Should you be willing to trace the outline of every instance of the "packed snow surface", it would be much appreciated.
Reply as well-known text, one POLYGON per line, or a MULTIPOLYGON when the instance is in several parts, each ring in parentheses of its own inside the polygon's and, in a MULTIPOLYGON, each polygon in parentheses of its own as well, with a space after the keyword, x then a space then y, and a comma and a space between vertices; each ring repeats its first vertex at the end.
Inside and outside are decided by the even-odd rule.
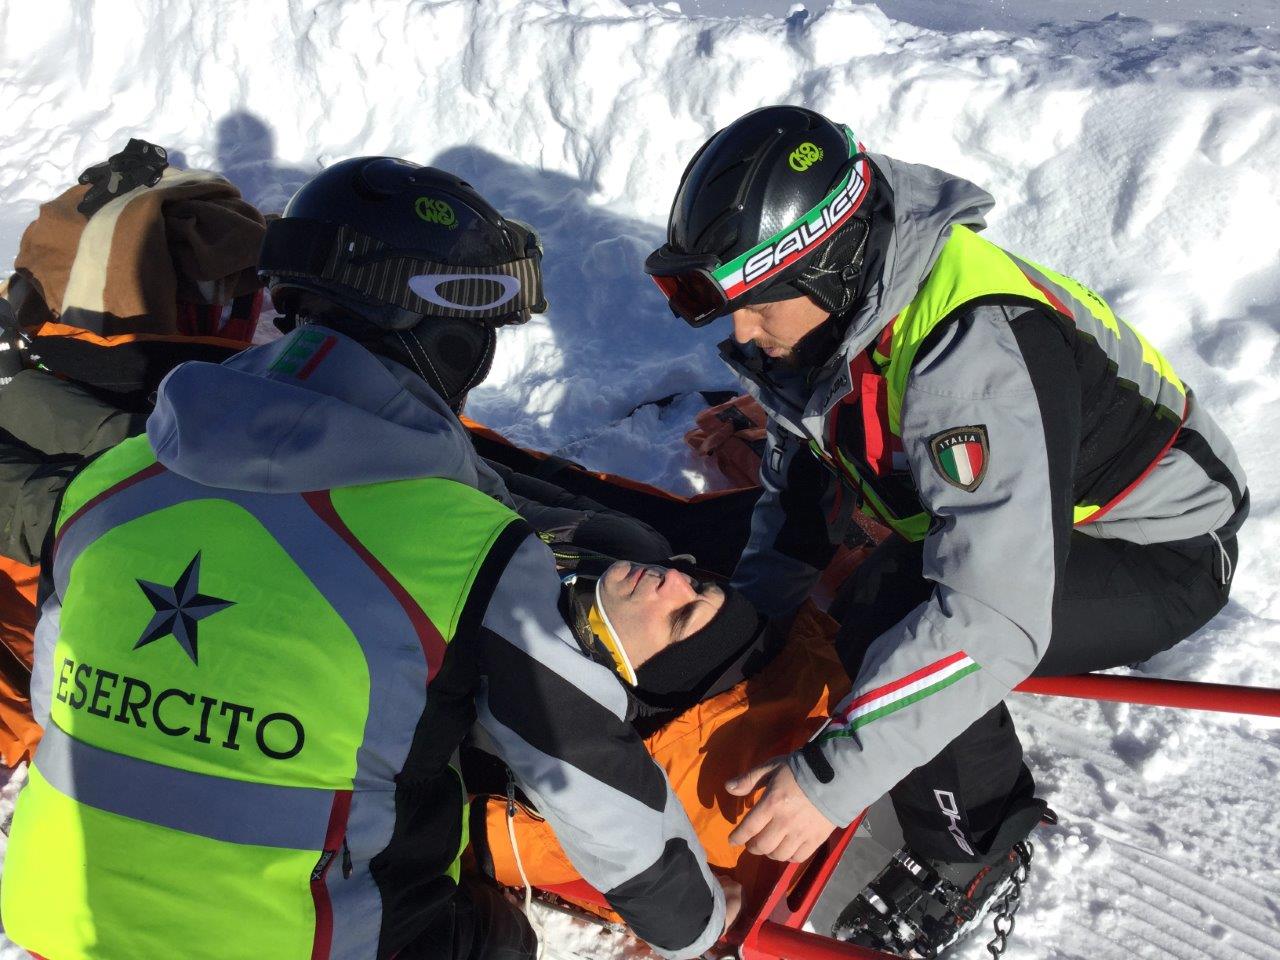
MULTIPOLYGON (((1223 6, 1173 0, 1103 3, 886 0, 885 9, 839 0, 811 14, 762 0, 697 0, 660 6, 604 1, 257 2, 11 0, 0 5, 0 264, 7 268, 35 208, 135 135, 169 146, 185 165, 220 169, 269 212, 321 165, 355 154, 394 154, 465 175, 503 211, 533 223, 545 238, 549 313, 503 333, 492 376, 474 395, 468 412, 519 441, 688 493, 721 483, 679 441, 701 401, 691 391, 733 385, 714 354, 726 322, 696 332, 671 318, 640 266, 660 240, 671 198, 687 158, 715 130, 757 105, 799 102, 850 124, 869 148, 965 175, 997 196, 988 235, 1006 247, 1088 282, 1165 352, 1235 442, 1250 478, 1254 514, 1245 529, 1232 603, 1198 636, 1140 668, 1153 675, 1280 687, 1280 480, 1276 473, 1280 383, 1280 52, 1275 0, 1245 0, 1223 6), (687 395, 664 407, 638 405, 674 394, 687 395)), ((1280 727, 1266 721, 1015 696, 1014 706, 1035 772, 1063 823, 1047 832, 1010 958, 1280 959, 1280 827, 1273 792, 1280 775, 1280 727)), ((552 955, 601 959, 636 952, 627 939, 550 917, 552 955)), ((968 960, 987 956, 977 941, 958 954, 968 960)))

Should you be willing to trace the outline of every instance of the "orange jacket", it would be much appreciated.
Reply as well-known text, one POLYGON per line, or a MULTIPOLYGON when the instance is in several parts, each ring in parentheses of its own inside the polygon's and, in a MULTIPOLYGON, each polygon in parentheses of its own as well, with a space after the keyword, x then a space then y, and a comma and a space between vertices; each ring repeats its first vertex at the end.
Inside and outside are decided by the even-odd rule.
MULTIPOLYGON (((729 843, 728 837, 759 795, 743 799, 727 793, 725 781, 772 757, 798 749, 827 717, 831 706, 850 691, 850 683, 832 645, 836 623, 809 603, 799 613, 783 651, 758 675, 684 713, 647 739, 646 745, 684 805, 714 870, 729 873, 743 885, 747 902, 755 902, 761 893, 756 887, 773 879, 762 858, 729 843)), ((526 876, 534 887, 559 885, 580 879, 546 823, 519 809, 514 819, 515 834, 526 876)), ((505 800, 490 798, 485 811, 485 829, 497 880, 507 886, 521 886, 507 833, 505 800)))
POLYGON ((36 620, 36 593, 39 569, 0 556, 0 646, 0 656, 5 660, 0 666, 0 758, 6 767, 14 767, 20 760, 29 759, 40 739, 40 729, 33 719, 30 703, 26 692, 33 654, 33 637, 36 620))

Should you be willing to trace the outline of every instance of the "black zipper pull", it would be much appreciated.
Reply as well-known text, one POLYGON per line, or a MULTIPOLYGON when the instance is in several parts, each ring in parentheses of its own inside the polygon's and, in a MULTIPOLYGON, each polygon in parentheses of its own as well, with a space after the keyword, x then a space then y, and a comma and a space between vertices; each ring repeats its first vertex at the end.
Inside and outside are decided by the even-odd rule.
POLYGON ((513 775, 508 768, 507 773, 506 795, 507 803, 507 816, 509 819, 514 817, 516 812, 515 789, 515 783, 513 775))
POLYGON ((342 843, 342 874, 344 879, 348 879, 352 876, 353 870, 352 859, 345 834, 342 843))

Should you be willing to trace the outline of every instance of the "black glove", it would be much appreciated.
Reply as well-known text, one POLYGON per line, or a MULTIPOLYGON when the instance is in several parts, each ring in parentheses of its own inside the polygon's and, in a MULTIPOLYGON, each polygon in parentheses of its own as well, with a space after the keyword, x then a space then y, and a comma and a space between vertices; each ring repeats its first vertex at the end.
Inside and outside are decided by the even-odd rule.
POLYGON ((90 167, 77 178, 80 184, 92 184, 91 189, 77 206, 77 210, 89 218, 109 201, 140 186, 154 186, 161 178, 163 170, 168 166, 167 153, 164 148, 136 138, 131 138, 125 148, 106 161, 90 167))
POLYGON ((20 345, 19 329, 16 318, 7 299, 0 297, 0 389, 7 385, 24 367, 20 345))

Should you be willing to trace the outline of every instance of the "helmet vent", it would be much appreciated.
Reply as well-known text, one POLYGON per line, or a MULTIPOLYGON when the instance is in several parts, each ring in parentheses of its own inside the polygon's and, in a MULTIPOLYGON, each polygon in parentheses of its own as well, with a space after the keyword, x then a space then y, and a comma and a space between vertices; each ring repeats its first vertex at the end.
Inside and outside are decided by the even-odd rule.
POLYGON ((741 167, 748 165, 752 162, 752 158, 742 158, 728 165, 716 172, 706 180, 704 189, 712 186, 718 181, 728 175, 733 173, 741 167))
POLYGON ((738 238, 741 207, 734 207, 725 211, 713 220, 696 240, 693 248, 699 250, 721 251, 732 248, 738 238))

